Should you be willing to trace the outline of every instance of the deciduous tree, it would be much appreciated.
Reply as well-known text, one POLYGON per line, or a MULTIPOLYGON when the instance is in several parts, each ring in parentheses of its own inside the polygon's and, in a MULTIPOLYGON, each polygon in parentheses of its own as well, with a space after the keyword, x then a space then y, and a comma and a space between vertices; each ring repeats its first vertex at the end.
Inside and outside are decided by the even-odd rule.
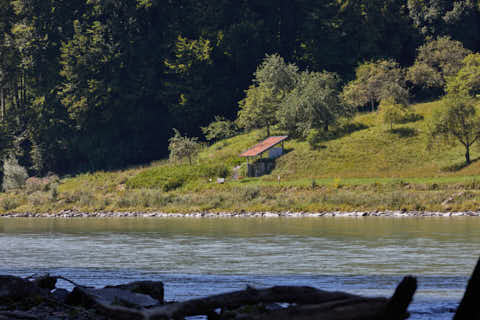
POLYGON ((168 148, 170 152, 170 157, 169 157, 171 161, 180 161, 184 159, 188 159, 190 165, 192 164, 192 160, 198 153, 200 149, 200 145, 198 141, 198 138, 194 137, 190 137, 182 136, 177 129, 173 129, 174 131, 174 136, 169 139, 169 144, 168 148))
POLYGON ((276 54, 271 55, 267 55, 254 74, 254 85, 251 85, 246 92, 246 97, 239 102, 240 109, 237 120, 239 126, 246 129, 259 128, 266 128, 269 136, 271 126, 277 123, 276 111, 289 92, 295 88, 298 80, 298 67, 293 64, 287 64, 282 57, 276 54))
POLYGON ((449 77, 455 76, 462 66, 464 58, 470 53, 470 50, 464 48, 461 42, 453 40, 448 37, 440 37, 435 40, 428 41, 418 49, 418 53, 414 65, 409 68, 407 72, 407 80, 418 86, 425 88, 431 88, 443 90, 449 77))
POLYGON ((392 98, 388 99, 385 99, 380 102, 379 108, 383 123, 389 125, 391 131, 393 129, 393 124, 398 123, 403 119, 406 113, 406 106, 396 102, 392 98))
POLYGON ((336 74, 325 72, 309 72, 307 71, 302 73, 296 86, 285 99, 282 103, 276 115, 281 128, 288 131, 290 135, 297 136, 306 137, 311 129, 321 129, 328 132, 328 126, 334 124, 339 117, 350 115, 351 109, 342 102, 339 97, 339 87, 340 79, 336 74))
POLYGON ((235 123, 223 117, 219 116, 215 116, 215 120, 206 127, 201 127, 203 134, 204 132, 205 138, 209 141, 213 141, 225 139, 233 136, 237 133, 238 129, 235 123))
POLYGON ((360 107, 368 105, 371 109, 371 111, 375 111, 375 105, 381 100, 385 98, 391 97, 397 101, 405 101, 408 97, 408 93, 405 86, 404 74, 398 63, 392 60, 377 60, 363 63, 356 68, 356 78, 345 86, 342 94, 345 101, 353 106, 360 107))
POLYGON ((430 138, 437 139, 449 145, 454 145, 458 142, 465 147, 465 160, 468 165, 471 161, 470 152, 471 147, 477 142, 480 137, 480 118, 477 112, 476 102, 472 98, 457 96, 450 96, 445 99, 443 109, 435 114, 430 127, 430 138))
POLYGON ((475 53, 467 56, 463 61, 463 66, 454 77, 449 77, 447 84, 447 90, 448 94, 463 95, 473 97, 471 98, 479 97, 480 93, 480 53, 475 53))

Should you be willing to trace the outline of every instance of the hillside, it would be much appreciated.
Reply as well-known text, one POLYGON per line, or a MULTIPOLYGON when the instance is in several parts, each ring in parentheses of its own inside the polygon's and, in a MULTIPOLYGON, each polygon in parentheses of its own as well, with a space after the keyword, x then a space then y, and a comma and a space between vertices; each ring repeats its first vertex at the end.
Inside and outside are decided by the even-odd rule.
POLYGON ((319 148, 312 150, 307 142, 290 139, 285 144, 287 153, 277 160, 275 168, 271 174, 256 178, 241 177, 237 180, 231 178, 234 166, 241 166, 240 173, 245 169, 244 160, 237 156, 263 138, 263 131, 255 131, 218 142, 205 149, 199 154, 197 163, 192 166, 159 161, 147 166, 112 172, 98 172, 63 178, 59 181, 41 184, 29 183, 24 190, 0 195, 0 210, 5 211, 54 211, 64 209, 71 209, 91 211, 120 210, 153 210, 187 212, 192 211, 273 210, 329 210, 382 209, 448 210, 477 209, 480 205, 480 166, 476 149, 472 153, 473 163, 465 168, 462 148, 437 145, 432 149, 427 149, 427 126, 435 109, 439 107, 439 101, 412 105, 412 111, 424 117, 418 121, 395 125, 393 133, 389 131, 376 113, 360 114, 352 120, 361 129, 332 140, 322 142, 319 148), (226 176, 225 184, 215 183, 218 176, 226 176))
MULTIPOLYGON (((464 151, 461 146, 454 147, 437 144, 428 150, 428 123, 435 109, 439 107, 439 101, 413 105, 411 110, 424 117, 418 121, 395 125, 392 133, 381 121, 380 116, 376 113, 360 114, 352 120, 365 128, 332 140, 322 142, 319 148, 312 150, 307 142, 291 139, 285 143, 287 153, 277 160, 275 169, 271 174, 258 178, 248 178, 242 184, 264 184, 273 181, 278 184, 277 179, 280 175, 281 182, 290 185, 314 179, 321 183, 326 183, 339 179, 348 184, 396 181, 401 179, 407 181, 461 181, 480 174, 480 164, 476 161, 475 150, 473 156, 474 163, 464 168, 464 151)), ((240 153, 264 138, 264 131, 255 131, 218 142, 201 152, 199 156, 200 167, 205 166, 216 168, 223 166, 230 170, 236 165, 244 165, 245 160, 238 157, 240 153)), ((138 177, 133 179, 135 187, 150 187, 147 177, 175 172, 178 168, 166 163, 142 170, 138 177)), ((187 189, 189 185, 188 180, 185 185, 187 189)), ((273 134, 282 134, 280 131, 273 134)))

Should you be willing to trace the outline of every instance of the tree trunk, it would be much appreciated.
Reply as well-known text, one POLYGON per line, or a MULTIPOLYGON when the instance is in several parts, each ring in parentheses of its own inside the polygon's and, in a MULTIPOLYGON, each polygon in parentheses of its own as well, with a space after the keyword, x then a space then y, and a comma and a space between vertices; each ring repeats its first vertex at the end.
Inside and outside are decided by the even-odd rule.
POLYGON ((0 88, 0 97, 1 111, 2 121, 4 124, 5 120, 5 106, 4 91, 4 87, 0 88))
POLYGON ((466 163, 469 164, 471 163, 470 156, 469 145, 466 146, 466 151, 465 155, 466 163))
POLYGON ((323 130, 324 128, 324 132, 328 132, 328 122, 325 122, 324 125, 323 130))

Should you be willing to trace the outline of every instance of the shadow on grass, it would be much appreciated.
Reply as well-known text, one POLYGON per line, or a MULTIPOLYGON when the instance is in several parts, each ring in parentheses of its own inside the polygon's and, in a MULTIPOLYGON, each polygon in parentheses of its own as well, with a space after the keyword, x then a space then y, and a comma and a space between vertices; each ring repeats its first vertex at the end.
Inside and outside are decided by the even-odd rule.
POLYGON ((314 145, 316 146, 311 146, 312 151, 313 150, 318 150, 325 149, 328 147, 325 145, 314 145))
POLYGON ((389 131, 389 132, 398 136, 401 138, 405 138, 412 137, 417 135, 417 131, 413 128, 403 127, 399 127, 401 128, 394 128, 389 131))
POLYGON ((410 112, 411 113, 407 113, 398 123, 405 124, 405 123, 418 122, 416 121, 424 120, 424 117, 421 115, 416 113, 410 112))
POLYGON ((326 132, 324 131, 318 131, 313 139, 316 141, 310 147, 314 150, 323 149, 328 148, 324 145, 321 145, 322 142, 329 142, 327 141, 338 139, 351 134, 354 132, 366 129, 369 127, 362 123, 350 122, 351 123, 346 123, 335 127, 326 132))
POLYGON ((456 172, 461 170, 476 162, 480 160, 480 156, 479 158, 472 159, 470 163, 469 164, 464 161, 445 167, 441 168, 441 171, 448 172, 456 172))
POLYGON ((322 136, 320 140, 324 142, 327 141, 341 138, 354 132, 366 129, 369 127, 362 123, 352 122, 351 123, 347 123, 340 126, 335 127, 329 131, 327 132, 322 133, 322 136))

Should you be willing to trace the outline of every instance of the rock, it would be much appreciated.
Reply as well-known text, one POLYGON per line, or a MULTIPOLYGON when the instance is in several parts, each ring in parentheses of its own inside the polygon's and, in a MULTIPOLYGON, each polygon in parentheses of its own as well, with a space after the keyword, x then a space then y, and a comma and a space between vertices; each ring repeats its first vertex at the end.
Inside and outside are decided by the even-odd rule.
POLYGON ((164 304, 164 286, 163 282, 159 281, 139 281, 135 282, 131 282, 131 283, 114 286, 108 286, 104 288, 115 288, 120 289, 127 290, 134 293, 138 293, 148 295, 154 299, 156 299, 160 304, 164 304))
POLYGON ((98 289, 79 287, 75 287, 71 293, 67 296, 66 303, 72 305, 77 305, 85 307, 85 308, 111 306, 119 306, 136 309, 158 305, 159 301, 146 294, 135 293, 127 290, 116 288, 108 288, 98 289))
POLYGON ((277 218, 280 216, 277 213, 267 212, 265 213, 264 213, 263 217, 268 218, 277 218))
POLYGON ((450 204, 454 202, 454 197, 450 196, 452 197, 449 197, 442 202, 442 206, 448 206, 446 205, 450 204))
POLYGON ((37 286, 40 288, 46 289, 49 291, 50 291, 56 288, 57 277, 52 277, 48 274, 44 274, 46 275, 41 275, 37 277, 34 277, 32 282, 37 286))
POLYGON ((0 275, 0 303, 4 303, 17 302, 28 298, 48 295, 47 291, 40 288, 33 283, 29 281, 18 277, 5 275, 0 275))
POLYGON ((67 297, 68 297, 70 293, 68 290, 64 289, 57 289, 51 294, 52 298, 61 303, 65 303, 67 301, 67 297))

